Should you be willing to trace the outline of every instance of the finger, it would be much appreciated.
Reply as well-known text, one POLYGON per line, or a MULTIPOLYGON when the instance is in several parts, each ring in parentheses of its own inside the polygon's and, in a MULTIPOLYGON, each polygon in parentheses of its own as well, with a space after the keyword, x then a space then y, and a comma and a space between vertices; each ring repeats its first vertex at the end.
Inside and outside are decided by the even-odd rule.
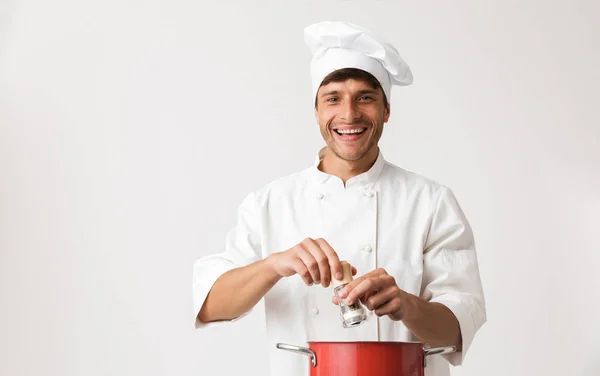
POLYGON ((353 304, 356 300, 360 298, 369 292, 377 292, 381 289, 380 284, 380 280, 377 278, 367 278, 362 281, 353 289, 349 291, 347 297, 343 300, 348 304, 353 304))
POLYGON ((316 238, 316 242, 327 257, 329 263, 329 267, 331 272, 331 276, 340 281, 343 277, 342 267, 338 256, 334 249, 330 246, 328 242, 321 238, 317 239, 316 238))
POLYGON ((364 298, 363 304, 370 310, 374 311, 381 307, 393 299, 397 297, 397 294, 394 294, 394 288, 389 288, 384 290, 377 293, 368 293, 364 298))
POLYGON ((390 314, 394 311, 393 306, 391 303, 392 302, 387 302, 387 303, 378 307, 377 309, 373 310, 372 311, 378 316, 382 316, 390 314))
POLYGON ((304 264, 310 273, 313 282, 316 284, 320 283, 320 279, 319 266, 316 260, 309 251, 302 246, 301 245, 298 249, 297 255, 304 264))
POLYGON ((343 288, 338 292, 338 294, 342 299, 347 297, 349 293, 365 280, 369 278, 368 275, 365 275, 358 278, 357 278, 350 282, 343 288))
POLYGON ((368 292, 360 298, 361 302, 366 306, 367 303, 369 299, 373 296, 377 295, 377 293, 373 291, 369 291, 371 292, 368 292))
POLYGON ((351 290, 361 283, 366 279, 371 278, 377 278, 381 276, 388 276, 387 272, 383 269, 379 268, 368 273, 360 277, 355 279, 351 282, 345 287, 339 291, 340 298, 345 298, 351 290))
POLYGON ((333 296, 332 299, 332 303, 336 305, 339 305, 339 302, 337 296, 333 296))
POLYGON ((379 306, 378 308, 372 311, 378 316, 393 315, 397 319, 401 319, 402 315, 400 313, 400 305, 401 303, 398 297, 397 299, 393 299, 388 301, 384 304, 379 306))
POLYGON ((357 270, 353 265, 352 267, 352 274, 353 276, 357 274, 357 270))
POLYGON ((318 265, 320 276, 320 282, 323 286, 327 287, 331 279, 330 272, 330 266, 328 256, 322 249, 320 245, 316 242, 307 242, 306 246, 308 250, 316 260, 318 265))
POLYGON ((298 258, 293 258, 295 259, 291 259, 291 266, 294 271, 302 278, 306 285, 311 286, 312 286, 314 282, 309 271, 304 263, 298 258))
POLYGON ((339 297, 343 299, 347 297, 350 291, 351 291, 359 284, 365 279, 361 277, 362 278, 356 279, 354 280, 338 291, 338 293, 339 297))

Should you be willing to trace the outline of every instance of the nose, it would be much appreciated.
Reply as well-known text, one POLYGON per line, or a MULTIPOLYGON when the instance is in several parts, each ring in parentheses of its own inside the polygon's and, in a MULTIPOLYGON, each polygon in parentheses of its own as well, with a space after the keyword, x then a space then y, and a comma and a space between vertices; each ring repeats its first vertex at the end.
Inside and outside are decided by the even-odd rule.
POLYGON ((357 104, 353 101, 349 100, 351 101, 345 101, 342 105, 340 117, 343 120, 349 123, 353 123, 354 122, 360 118, 360 112, 359 112, 357 104))

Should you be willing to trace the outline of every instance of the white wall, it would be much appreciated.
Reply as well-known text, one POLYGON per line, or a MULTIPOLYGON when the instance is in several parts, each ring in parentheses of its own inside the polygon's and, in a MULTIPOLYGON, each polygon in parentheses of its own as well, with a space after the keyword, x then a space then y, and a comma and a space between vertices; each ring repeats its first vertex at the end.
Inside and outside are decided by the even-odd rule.
POLYGON ((297 1, 293 2, 101 1, 96 2, 3 0, 0 9, 0 375, 179 375, 262 374, 266 369, 261 310, 233 325, 205 332, 194 331, 191 307, 191 266, 197 257, 220 250, 226 233, 234 224, 237 204, 248 191, 310 164, 322 142, 312 115, 308 71, 309 53, 302 40, 302 27, 323 19, 344 19, 375 28, 395 43, 416 74, 414 86, 394 90, 391 119, 380 146, 390 161, 449 185, 455 191, 475 230, 490 319, 477 336, 467 362, 452 375, 600 375, 600 309, 598 287, 600 208, 599 94, 600 28, 596 20, 600 7, 596 1, 447 1, 297 1))

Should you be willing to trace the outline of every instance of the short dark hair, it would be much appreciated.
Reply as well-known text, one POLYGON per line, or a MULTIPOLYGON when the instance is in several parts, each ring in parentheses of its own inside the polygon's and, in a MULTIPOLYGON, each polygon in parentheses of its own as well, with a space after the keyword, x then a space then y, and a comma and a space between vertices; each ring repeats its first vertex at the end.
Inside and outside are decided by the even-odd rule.
MULTIPOLYGON (((360 80, 366 82, 371 88, 376 89, 381 88, 383 92, 383 90, 378 80, 370 73, 360 69, 354 68, 342 68, 331 73, 326 76, 320 84, 319 88, 328 84, 332 82, 342 82, 351 79, 360 80)), ((384 105, 386 108, 388 104, 387 98, 384 91, 383 93, 384 105)), ((317 97, 315 97, 315 109, 317 106, 317 97)))

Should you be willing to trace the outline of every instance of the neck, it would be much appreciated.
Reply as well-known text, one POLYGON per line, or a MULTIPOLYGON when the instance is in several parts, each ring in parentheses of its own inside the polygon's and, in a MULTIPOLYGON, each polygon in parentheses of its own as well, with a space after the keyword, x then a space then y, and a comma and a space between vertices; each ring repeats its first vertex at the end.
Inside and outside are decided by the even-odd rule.
POLYGON ((345 160, 340 158, 329 150, 325 148, 325 154, 319 167, 319 169, 325 173, 339 177, 345 184, 348 180, 369 170, 374 164, 377 159, 379 152, 378 146, 371 148, 368 153, 358 160, 352 161, 345 160))

